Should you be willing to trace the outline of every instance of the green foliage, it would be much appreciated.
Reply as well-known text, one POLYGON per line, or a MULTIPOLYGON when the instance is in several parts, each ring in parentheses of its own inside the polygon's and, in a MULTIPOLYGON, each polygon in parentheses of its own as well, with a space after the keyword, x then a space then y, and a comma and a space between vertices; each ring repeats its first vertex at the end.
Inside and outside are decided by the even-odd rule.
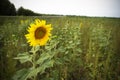
POLYGON ((7 15, 12 16, 16 15, 16 11, 15 7, 12 3, 11 4, 9 0, 1 0, 0 3, 0 15, 7 16, 5 15, 9 16, 7 15))
POLYGON ((76 17, 40 17, 40 19, 46 19, 48 23, 52 23, 53 29, 51 40, 43 47, 38 46, 31 49, 30 48, 26 42, 25 36, 24 35, 26 34, 26 30, 29 25, 36 17, 24 17, 20 16, 22 17, 1 17, 0 26, 0 33, 1 31, 0 38, 0 64, 1 62, 0 70, 1 68, 0 77, 4 80, 10 80, 12 76, 12 80, 35 80, 33 79, 40 80, 119 80, 120 76, 119 77, 120 69, 119 71, 120 61, 120 49, 119 51, 120 43, 120 35, 119 37, 120 31, 120 19, 102 18, 98 18, 76 17))
MULTIPOLYGON (((44 71, 48 68, 53 67, 54 61, 54 59, 53 58, 55 54, 51 53, 51 50, 44 49, 46 50, 42 49, 45 47, 35 46, 37 47, 33 47, 30 52, 26 52, 18 54, 17 57, 13 58, 16 59, 18 59, 21 63, 21 64, 26 62, 30 62, 31 63, 31 67, 27 69, 23 69, 18 71, 17 72, 14 76, 13 79, 16 80, 16 79, 19 80, 19 79, 22 80, 32 79, 36 80, 38 75, 38 74, 42 74, 46 72, 44 71), (24 77, 23 75, 24 73, 24 77)), ((53 47, 55 46, 53 45, 51 45, 50 41, 49 43, 46 47, 54 46, 53 47)))
POLYGON ((26 53, 21 53, 17 55, 18 56, 13 59, 19 59, 21 63, 26 63, 24 62, 30 61, 31 63, 32 57, 28 52, 24 52, 26 53))
POLYGON ((108 29, 103 28, 101 24, 96 27, 94 27, 90 28, 90 37, 89 42, 88 53, 86 55, 86 64, 90 70, 90 73, 89 73, 91 77, 91 79, 96 80, 96 79, 98 80, 100 79, 105 80, 113 78, 111 77, 110 76, 112 72, 110 71, 111 69, 111 65, 110 67, 111 61, 110 57, 114 56, 113 55, 113 52, 111 42, 111 29, 108 30, 108 29), (102 71, 105 74, 101 74, 102 71))

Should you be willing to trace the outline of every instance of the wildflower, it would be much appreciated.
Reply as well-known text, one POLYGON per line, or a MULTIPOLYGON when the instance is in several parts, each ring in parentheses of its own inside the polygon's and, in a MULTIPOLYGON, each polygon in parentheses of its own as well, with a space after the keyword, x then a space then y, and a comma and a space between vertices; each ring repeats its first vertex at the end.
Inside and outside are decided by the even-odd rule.
POLYGON ((38 45, 42 46, 45 45, 50 38, 49 38, 51 35, 51 33, 50 33, 52 29, 51 24, 46 25, 46 21, 45 20, 41 20, 37 19, 36 18, 35 23, 31 23, 30 26, 27 31, 29 32, 29 33, 25 35, 26 39, 27 39, 29 44, 31 45, 29 46, 34 46, 38 45))

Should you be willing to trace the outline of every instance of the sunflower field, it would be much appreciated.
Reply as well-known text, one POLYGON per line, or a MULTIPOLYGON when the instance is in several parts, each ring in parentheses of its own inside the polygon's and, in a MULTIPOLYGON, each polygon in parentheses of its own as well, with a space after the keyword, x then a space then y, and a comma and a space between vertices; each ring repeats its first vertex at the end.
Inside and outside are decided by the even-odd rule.
POLYGON ((8 17, 2 16, 0 18, 0 80, 120 80, 120 18, 116 18, 96 17, 88 17, 66 16, 25 16, 8 17))

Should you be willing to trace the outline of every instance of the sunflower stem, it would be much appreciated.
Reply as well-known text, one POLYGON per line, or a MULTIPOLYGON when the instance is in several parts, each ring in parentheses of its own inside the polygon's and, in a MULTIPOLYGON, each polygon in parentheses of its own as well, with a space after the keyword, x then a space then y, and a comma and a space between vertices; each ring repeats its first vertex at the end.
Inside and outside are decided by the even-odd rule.
MULTIPOLYGON (((32 65, 33 63, 33 69, 37 68, 36 67, 36 51, 34 46, 33 49, 33 60, 32 65)), ((37 80, 37 75, 35 75, 33 80, 37 80)))

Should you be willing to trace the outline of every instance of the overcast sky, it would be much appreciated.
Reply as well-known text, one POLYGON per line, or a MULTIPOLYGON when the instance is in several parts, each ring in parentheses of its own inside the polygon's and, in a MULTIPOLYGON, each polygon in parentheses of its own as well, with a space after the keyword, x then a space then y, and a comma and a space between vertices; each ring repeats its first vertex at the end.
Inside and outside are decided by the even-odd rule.
POLYGON ((91 16, 99 16, 114 17, 120 17, 120 0, 10 0, 10 2, 12 2, 15 6, 17 9, 22 6, 27 9, 29 9, 35 12, 39 13, 52 14, 56 14, 71 15, 76 15, 91 16))

